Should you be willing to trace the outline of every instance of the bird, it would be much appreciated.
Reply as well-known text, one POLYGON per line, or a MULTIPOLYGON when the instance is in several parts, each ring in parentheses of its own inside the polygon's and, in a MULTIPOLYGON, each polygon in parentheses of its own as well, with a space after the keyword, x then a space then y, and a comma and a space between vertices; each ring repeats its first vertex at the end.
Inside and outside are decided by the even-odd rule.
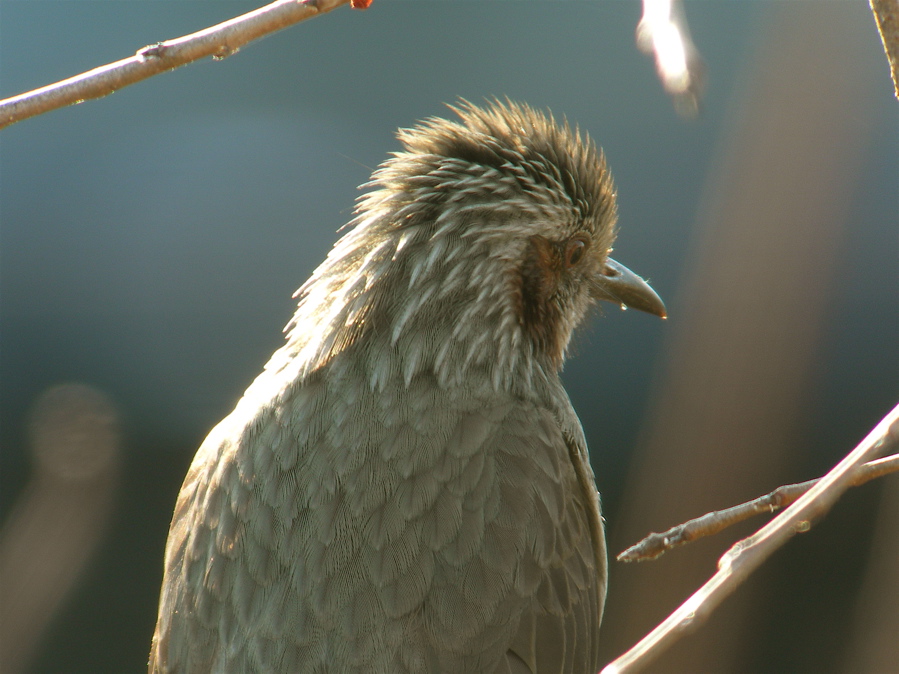
POLYGON ((599 300, 665 317, 665 305, 645 280, 608 256, 617 233, 616 189, 603 153, 584 131, 526 104, 496 99, 479 105, 463 100, 451 105, 452 119, 432 117, 396 134, 402 147, 374 171, 346 231, 299 291, 285 340, 227 417, 203 441, 181 486, 167 540, 159 608, 149 661, 150 673, 237 672, 310 672, 594 673, 599 668, 598 637, 607 584, 606 546, 598 494, 582 427, 559 377, 573 332, 599 300))

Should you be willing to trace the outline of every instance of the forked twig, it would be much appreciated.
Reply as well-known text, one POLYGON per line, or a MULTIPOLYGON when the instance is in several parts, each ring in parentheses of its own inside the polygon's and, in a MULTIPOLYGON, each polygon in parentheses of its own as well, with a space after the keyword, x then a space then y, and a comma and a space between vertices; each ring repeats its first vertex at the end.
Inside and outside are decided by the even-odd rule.
MULTIPOLYGON (((651 533, 639 542, 620 553, 615 559, 624 562, 646 561, 657 558, 669 550, 707 536, 716 534, 730 526, 762 513, 771 513, 791 504, 817 484, 823 477, 799 483, 781 486, 768 494, 748 502, 722 510, 709 513, 671 528, 661 533, 651 533)), ((887 474, 899 471, 899 453, 866 463, 853 472, 849 486, 855 487, 887 474)))
POLYGON ((602 674, 618 674, 638 671, 658 656, 684 633, 704 621, 716 607, 777 549, 798 532, 808 530, 812 522, 824 515, 838 498, 852 485, 857 468, 880 455, 899 440, 899 404, 881 421, 856 448, 794 503, 754 535, 735 544, 719 561, 718 570, 712 578, 637 644, 602 670, 602 674))

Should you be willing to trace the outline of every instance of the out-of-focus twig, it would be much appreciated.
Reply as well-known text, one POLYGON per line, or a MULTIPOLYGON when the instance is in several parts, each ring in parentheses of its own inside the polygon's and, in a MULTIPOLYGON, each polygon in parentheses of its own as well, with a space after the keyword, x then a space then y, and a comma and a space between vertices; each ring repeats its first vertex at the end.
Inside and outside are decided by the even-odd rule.
POLYGON ((895 96, 899 99, 899 2, 895 0, 870 0, 870 4, 884 47, 890 67, 895 96))
POLYGON ((704 621, 716 607, 777 549, 798 532, 807 531, 813 521, 825 514, 833 504, 852 484, 855 472, 861 465, 883 453, 899 440, 899 404, 877 425, 862 442, 813 487, 772 521, 752 536, 737 543, 719 560, 719 569, 713 577, 636 645, 603 669, 602 674, 635 673, 647 665, 684 634, 704 621))
POLYGON ((80 384, 66 384, 51 388, 42 395, 33 408, 30 431, 34 462, 34 476, 19 498, 0 535, 0 671, 11 674, 27 670, 43 631, 56 614, 103 538, 112 511, 119 480, 120 444, 118 415, 109 397, 96 389, 80 384))
POLYGON ((247 43, 302 21, 330 11, 343 4, 351 3, 353 7, 366 8, 372 0, 278 0, 248 13, 195 33, 142 48, 133 56, 92 70, 62 81, 0 101, 0 128, 58 108, 105 96, 126 86, 158 74, 209 56, 222 59, 236 52, 247 43))
MULTIPOLYGON (((770 513, 791 504, 817 484, 822 477, 800 483, 782 486, 766 495, 745 503, 722 510, 709 513, 676 526, 662 533, 651 533, 636 544, 626 549, 615 558, 619 561, 628 562, 652 560, 669 550, 707 536, 713 535, 737 523, 763 513, 770 513)), ((871 480, 890 473, 899 472, 899 454, 866 463, 854 471, 849 487, 859 486, 871 480)))
POLYGON ((690 118, 698 114, 705 77, 705 68, 701 57, 691 38, 683 7, 680 0, 643 0, 643 15, 637 27, 636 38, 638 47, 645 53, 654 55, 658 74, 666 91, 672 98, 677 112, 690 118))

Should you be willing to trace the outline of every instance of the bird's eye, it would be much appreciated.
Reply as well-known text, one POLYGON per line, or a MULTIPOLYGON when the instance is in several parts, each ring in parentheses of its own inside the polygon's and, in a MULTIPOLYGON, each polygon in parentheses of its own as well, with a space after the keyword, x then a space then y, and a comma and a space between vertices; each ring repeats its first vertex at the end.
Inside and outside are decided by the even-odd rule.
POLYGON ((571 268, 580 262, 584 256, 587 248, 587 243, 585 239, 581 237, 575 237, 567 242, 565 252, 565 264, 566 268, 571 268))

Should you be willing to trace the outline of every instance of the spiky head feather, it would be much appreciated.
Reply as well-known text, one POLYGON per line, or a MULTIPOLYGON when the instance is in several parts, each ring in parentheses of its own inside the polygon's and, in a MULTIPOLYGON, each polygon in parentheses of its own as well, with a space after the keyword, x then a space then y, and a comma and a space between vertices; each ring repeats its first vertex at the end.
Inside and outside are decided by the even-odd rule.
POLYGON ((391 157, 373 174, 350 228, 299 292, 299 308, 289 326, 289 341, 272 366, 283 367, 287 359, 294 363, 300 375, 312 372, 348 349, 362 349, 373 389, 399 375, 407 383, 420 372, 431 372, 442 387, 463 383, 471 376, 484 376, 496 387, 529 387, 535 377, 554 375, 562 364, 571 333, 592 303, 589 279, 603 265, 615 236, 616 202, 612 179, 603 156, 587 135, 527 106, 506 101, 479 107, 465 101, 452 108, 459 120, 433 118, 397 134, 404 149, 391 157), (573 241, 588 253, 576 264, 567 256, 573 241))

